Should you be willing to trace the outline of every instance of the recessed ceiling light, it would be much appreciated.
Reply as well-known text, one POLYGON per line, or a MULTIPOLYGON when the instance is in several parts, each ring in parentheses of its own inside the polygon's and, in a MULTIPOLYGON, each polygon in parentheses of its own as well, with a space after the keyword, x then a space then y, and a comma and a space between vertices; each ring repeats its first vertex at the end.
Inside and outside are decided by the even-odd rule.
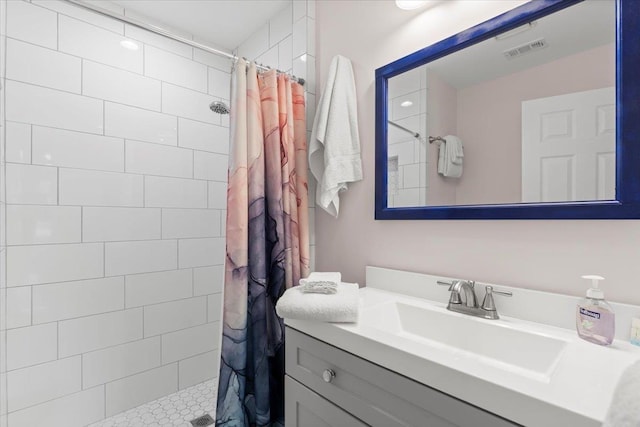
POLYGON ((397 7, 404 10, 412 10, 417 9, 421 7, 428 2, 424 0, 396 0, 395 2, 397 7))
POLYGON ((120 43, 122 47, 123 47, 130 50, 134 50, 134 51, 139 49, 139 45, 136 43, 130 40, 122 40, 120 43))
POLYGON ((403 107, 409 107, 413 105, 413 102, 408 100, 406 101, 405 101, 400 104, 402 108, 403 107))

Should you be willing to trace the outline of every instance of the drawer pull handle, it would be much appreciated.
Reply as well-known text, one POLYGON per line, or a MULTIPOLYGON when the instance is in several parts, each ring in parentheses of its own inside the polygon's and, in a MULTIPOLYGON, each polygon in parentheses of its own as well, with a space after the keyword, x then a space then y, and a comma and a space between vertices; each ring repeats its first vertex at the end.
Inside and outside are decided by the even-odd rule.
POLYGON ((328 383, 332 382, 332 380, 336 377, 336 373, 333 370, 329 369, 325 369, 322 375, 324 381, 328 383))

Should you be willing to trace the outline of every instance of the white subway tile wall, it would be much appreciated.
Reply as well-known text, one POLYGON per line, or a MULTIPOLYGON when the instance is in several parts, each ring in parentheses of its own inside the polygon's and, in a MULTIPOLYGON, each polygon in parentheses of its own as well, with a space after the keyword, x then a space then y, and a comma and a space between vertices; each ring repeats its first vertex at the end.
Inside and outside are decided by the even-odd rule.
MULTIPOLYGON (((7 128, 5 108, 5 95, 6 87, 5 72, 7 35, 7 22, 6 17, 8 5, 6 0, 0 0, 0 427, 8 427, 7 390, 7 325, 8 317, 7 310, 6 265, 6 178, 6 158, 19 162, 30 163, 30 140, 31 129, 30 125, 12 125, 7 128), (12 144, 6 144, 6 139, 12 139, 12 144)), ((37 40, 47 40, 47 32, 54 33, 47 29, 32 31, 20 27, 20 23, 25 23, 24 15, 17 11, 16 21, 12 24, 14 28, 13 33, 21 33, 27 37, 37 40)), ((20 325, 26 323, 26 314, 23 312, 26 308, 23 301, 18 312, 11 315, 11 323, 20 325)), ((50 357, 56 358, 55 346, 51 346, 50 357)), ((16 298, 22 298, 27 294, 19 293, 16 298)), ((37 21, 36 17, 28 19, 37 21)), ((43 11, 45 15, 49 12, 43 11)))
POLYGON ((33 366, 26 368, 9 371, 7 375, 8 389, 12 391, 8 395, 8 413, 77 392, 81 390, 81 356, 75 356, 33 366))
MULTIPOLYGON (((27 124, 8 122, 5 127, 6 137, 9 142, 5 148, 5 154, 7 161, 17 163, 25 163, 29 164, 31 161, 31 126, 27 124)), ((4 175, 2 181, 4 184, 4 175)), ((2 95, 5 93, 2 90, 2 95)))
POLYGON ((8 288, 6 291, 7 328, 18 328, 23 326, 27 326, 31 324, 31 289, 28 287, 19 287, 15 288, 8 288))
MULTIPOLYGON (((6 132, 6 190, 0 194, 1 223, 7 222, 6 245, 2 228, 0 296, 0 427, 15 427, 43 423, 53 426, 83 426, 217 376, 220 306, 209 299, 220 300, 224 257, 223 221, 227 190, 210 193, 208 184, 226 187, 229 126, 207 107, 213 99, 229 100, 230 62, 213 60, 190 47, 59 1, 0 1, 0 69, 3 73, 6 48, 6 81, 2 81, 0 109, 0 153, 4 153, 6 132), (126 38, 140 44, 137 51, 125 49, 119 43, 126 38)), ((0 157, 0 187, 5 188, 5 156, 0 157)))
MULTIPOLYGON (((427 162, 427 153, 424 138, 415 138, 399 128, 389 127, 389 143, 388 156, 392 171, 389 181, 388 203, 389 207, 398 206, 421 206, 425 204, 428 187, 427 180, 427 168, 434 166, 427 162)), ((427 126, 427 104, 421 100, 426 99, 427 83, 426 72, 420 68, 413 71, 391 79, 389 83, 390 97, 389 106, 390 120, 423 136, 428 135, 427 126)))
POLYGON ((90 61, 84 61, 82 72, 82 89, 84 95, 155 111, 161 111, 160 81, 155 79, 142 76, 136 73, 90 61))
POLYGON ((17 369, 54 360, 57 358, 57 330, 55 322, 42 325, 12 329, 9 329, 6 334, 7 347, 6 360, 6 368, 9 370, 17 369))
POLYGON ((111 416, 122 412, 163 396, 170 394, 178 390, 178 363, 172 363, 150 370, 144 371, 140 373, 107 383, 105 387, 106 399, 106 415, 111 416))
POLYGON ((46 127, 32 126, 31 136, 32 140, 32 163, 35 164, 94 170, 124 172, 123 158, 124 154, 124 143, 122 139, 46 127))
MULTIPOLYGON (((229 117, 212 113, 207 106, 216 99, 229 103, 230 62, 225 59, 57 0, 0 1, 0 74, 3 83, 0 93, 0 249, 0 277, 0 427, 17 427, 45 422, 50 426, 82 427, 217 376, 218 370, 225 238, 227 158, 229 150, 229 117), (119 43, 126 39, 137 42, 139 50, 126 50, 119 43)), ((291 72, 306 79, 309 118, 315 112, 314 1, 294 0, 238 48, 240 55, 291 72)), ((103 1, 100 5, 124 14, 122 7, 103 1)))
POLYGON ((82 427, 102 419, 104 416, 104 403, 105 399, 104 392, 104 387, 103 385, 75 393, 21 410, 11 412, 8 417, 8 425, 15 426, 20 426, 39 425, 46 416, 46 422, 50 425, 54 426, 77 427, 82 427))

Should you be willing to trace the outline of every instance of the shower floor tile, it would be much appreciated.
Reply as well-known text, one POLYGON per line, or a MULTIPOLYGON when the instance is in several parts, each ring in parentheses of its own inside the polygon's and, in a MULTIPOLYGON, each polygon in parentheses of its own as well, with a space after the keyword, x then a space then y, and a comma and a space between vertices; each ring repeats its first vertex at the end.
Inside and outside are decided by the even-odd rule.
POLYGON ((190 420, 208 413, 215 419, 215 406, 217 379, 213 379, 193 386, 111 417, 91 425, 89 427, 138 427, 147 426, 170 427, 176 426, 185 427, 192 427, 190 420))

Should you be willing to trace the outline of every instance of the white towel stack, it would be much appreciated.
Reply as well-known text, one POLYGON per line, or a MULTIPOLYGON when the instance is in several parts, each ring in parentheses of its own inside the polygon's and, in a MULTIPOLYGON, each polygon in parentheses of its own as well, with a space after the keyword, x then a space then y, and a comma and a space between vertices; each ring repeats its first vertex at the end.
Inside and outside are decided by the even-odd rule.
POLYGON ((458 137, 451 135, 444 136, 445 142, 442 142, 439 148, 438 173, 446 177, 458 178, 462 176, 463 168, 463 161, 464 155, 462 142, 458 137))
POLYGON ((357 322, 358 318, 359 296, 359 288, 358 284, 341 282, 337 287, 337 292, 333 294, 308 293, 302 292, 299 286, 288 289, 279 299, 276 306, 276 312, 281 318, 319 321, 324 322, 347 323, 352 323, 357 322))
POLYGON ((337 288, 341 280, 341 273, 337 272, 313 272, 306 278, 299 280, 299 288, 301 292, 310 293, 333 294, 337 293, 337 288))
POLYGON ((603 427, 636 427, 640 426, 640 361, 637 361, 624 371, 614 393, 613 399, 606 418, 603 427))

